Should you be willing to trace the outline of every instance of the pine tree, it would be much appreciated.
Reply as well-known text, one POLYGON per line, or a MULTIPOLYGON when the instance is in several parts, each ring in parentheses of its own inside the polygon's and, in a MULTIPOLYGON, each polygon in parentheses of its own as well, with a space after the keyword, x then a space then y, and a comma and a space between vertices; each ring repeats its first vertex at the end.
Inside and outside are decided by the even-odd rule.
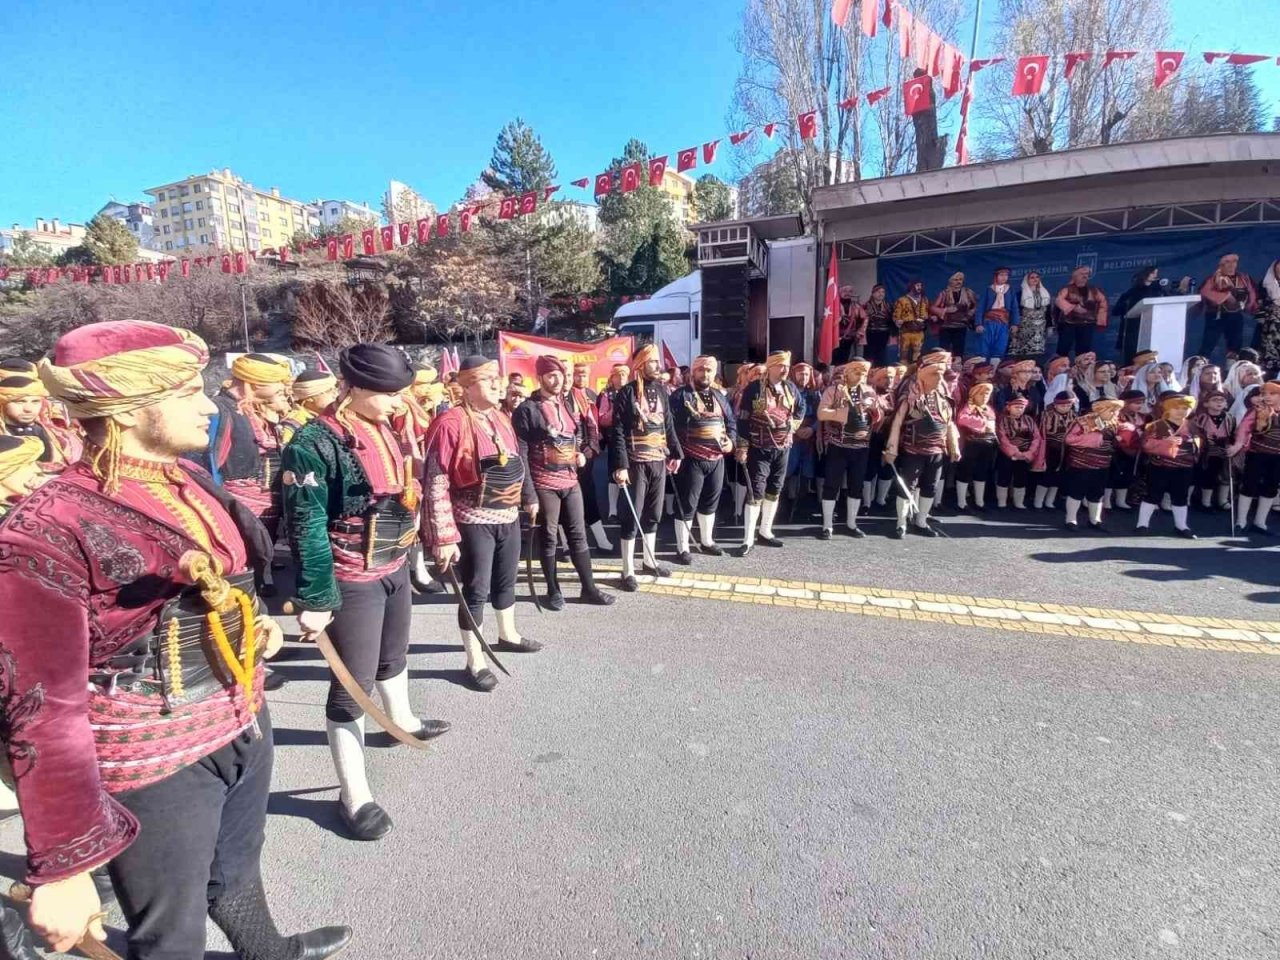
POLYGON ((614 182, 614 190, 599 199, 599 219, 603 229, 603 249, 609 265, 610 292, 613 297, 651 293, 660 287, 688 272, 688 263, 684 253, 689 235, 676 221, 671 199, 659 189, 649 185, 647 170, 644 166, 638 188, 626 193, 620 192, 622 167, 635 163, 647 164, 649 154, 646 144, 633 138, 610 166, 614 182))
POLYGON ((705 222, 717 221, 731 218, 734 214, 732 196, 729 186, 713 174, 705 174, 696 181, 694 192, 694 202, 698 219, 705 222))
POLYGON ((117 264, 130 263, 136 259, 138 251, 138 240, 123 222, 100 212, 89 223, 81 246, 88 258, 87 262, 95 264, 117 264))
POLYGON ((503 127, 498 136, 488 169, 482 174, 482 180, 492 190, 509 195, 517 195, 532 190, 539 190, 552 184, 558 174, 553 159, 531 127, 519 117, 503 127))

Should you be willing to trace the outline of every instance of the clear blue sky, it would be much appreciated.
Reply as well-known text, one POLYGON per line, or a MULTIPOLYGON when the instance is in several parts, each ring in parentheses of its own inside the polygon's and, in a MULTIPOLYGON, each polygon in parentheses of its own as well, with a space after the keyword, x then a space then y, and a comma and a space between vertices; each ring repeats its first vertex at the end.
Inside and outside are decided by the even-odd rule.
MULTIPOLYGON (((66 2, 52 8, 38 0, 0 3, 0 126, 6 142, 0 153, 0 224, 30 223, 38 216, 83 222, 109 198, 138 200, 146 187, 227 165, 260 187, 277 186, 294 198, 338 197, 377 202, 390 177, 408 182, 439 205, 455 201, 485 165, 500 126, 518 114, 534 125, 557 160, 562 181, 601 171, 632 135, 667 153, 723 133, 739 61, 734 42, 744 0, 506 0, 404 0, 400 4, 341 2, 284 3, 66 2)), ((1280 28, 1263 11, 1271 0, 1215 0, 1211 25, 1192 0, 1172 0, 1177 46, 1280 53, 1280 28)), ((1280 94, 1280 67, 1264 63, 1256 67, 1274 113, 1280 94)), ((996 14, 997 0, 987 0, 984 22, 996 14)), ((716 167, 727 176, 731 165, 723 158, 716 167)))

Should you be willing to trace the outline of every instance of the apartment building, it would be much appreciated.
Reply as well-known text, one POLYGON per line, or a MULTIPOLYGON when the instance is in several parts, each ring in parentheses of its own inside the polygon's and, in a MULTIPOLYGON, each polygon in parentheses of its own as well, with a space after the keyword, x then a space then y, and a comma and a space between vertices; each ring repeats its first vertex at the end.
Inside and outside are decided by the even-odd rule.
POLYGON ((141 203, 122 203, 112 199, 99 211, 99 215, 106 215, 121 221, 137 239, 140 248, 155 249, 155 232, 153 224, 153 211, 149 204, 141 203))
POLYGON ((33 243, 51 257, 57 257, 74 247, 78 246, 84 241, 85 227, 81 224, 62 223, 59 219, 37 218, 33 227, 26 227, 16 223, 12 225, 12 229, 0 229, 0 253, 6 252, 12 248, 16 240, 25 233, 33 243))
POLYGON ((297 232, 314 233, 320 226, 319 210, 312 205, 282 196, 278 186, 263 191, 235 175, 228 167, 145 190, 155 200, 152 204, 156 247, 172 254, 194 251, 202 252, 212 248, 250 251, 276 247, 290 242, 297 232))
POLYGON ((379 213, 366 203, 347 200, 331 199, 314 201, 312 205, 317 211, 319 225, 327 230, 337 226, 344 218, 375 223, 379 222, 379 213))

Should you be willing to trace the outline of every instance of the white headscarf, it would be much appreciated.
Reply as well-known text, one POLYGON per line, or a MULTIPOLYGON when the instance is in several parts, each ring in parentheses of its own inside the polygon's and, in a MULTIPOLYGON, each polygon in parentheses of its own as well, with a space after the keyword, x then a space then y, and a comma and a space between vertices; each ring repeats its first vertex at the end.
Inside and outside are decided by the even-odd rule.
POLYGON ((1132 389, 1141 390, 1145 396, 1143 403, 1142 412, 1150 413, 1154 407, 1161 393, 1167 391, 1178 391, 1177 381, 1171 381, 1162 377, 1153 388, 1147 383, 1147 373, 1152 369, 1158 369, 1160 365, 1158 361, 1152 361, 1142 366, 1135 371, 1132 389))
POLYGON ((1244 418, 1252 409, 1249 399, 1261 389, 1260 384, 1254 384, 1243 389, 1235 399, 1230 409, 1231 414, 1237 424, 1242 423, 1244 418))
POLYGON ((1235 361, 1224 378, 1222 389, 1230 395, 1234 400, 1240 396, 1244 390, 1242 379, 1245 372, 1253 371, 1261 381, 1262 371, 1258 366, 1248 361, 1235 361))
POLYGON ((1055 397, 1060 393, 1065 391, 1072 393, 1073 404, 1077 409, 1079 405, 1079 400, 1073 389, 1069 371, 1056 375, 1046 388, 1045 399, 1046 404, 1052 404, 1055 397))
POLYGON ((1048 290, 1044 286, 1042 281, 1039 288, 1034 290, 1029 285, 1025 276, 1021 286, 1021 308, 1035 309, 1048 306, 1050 302, 1050 296, 1048 290))
POLYGON ((1184 361, 1181 371, 1181 382, 1186 385, 1187 392, 1194 397, 1198 397, 1200 388, 1199 383, 1200 372, 1207 363, 1205 357, 1191 356, 1184 361))
POLYGON ((1280 269, 1280 260, 1272 262, 1267 270, 1262 284, 1270 299, 1273 304, 1280 304, 1280 277, 1277 276, 1277 270, 1280 269))

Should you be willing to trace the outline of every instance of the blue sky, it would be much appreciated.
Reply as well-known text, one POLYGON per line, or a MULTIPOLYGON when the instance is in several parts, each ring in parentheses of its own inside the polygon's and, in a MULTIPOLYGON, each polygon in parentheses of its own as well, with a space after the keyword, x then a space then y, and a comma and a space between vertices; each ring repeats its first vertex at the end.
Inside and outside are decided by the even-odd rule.
MULTIPOLYGON (((38 216, 83 222, 108 199, 141 199, 143 188, 226 165, 262 188, 276 186, 293 198, 339 197, 377 202, 390 177, 409 183, 440 205, 455 201, 484 166, 501 125, 518 114, 534 125, 557 160, 563 182, 600 171, 632 135, 665 153, 723 134, 739 61, 734 42, 744 0, 533 0, 370 3, 316 1, 309 4, 65 2, 52 9, 40 0, 14 0, 0 5, 0 126, 6 142, 0 153, 0 224, 31 223, 38 216)), ((1193 0, 1172 0, 1177 46, 1280 53, 1280 31, 1259 0, 1215 0, 1212 24, 1206 23, 1193 0)), ((1273 112, 1280 112, 1280 66, 1256 66, 1273 112)), ((983 21, 990 21, 998 4, 988 0, 983 21)), ((731 164, 722 158, 714 170, 728 176, 731 164)))

